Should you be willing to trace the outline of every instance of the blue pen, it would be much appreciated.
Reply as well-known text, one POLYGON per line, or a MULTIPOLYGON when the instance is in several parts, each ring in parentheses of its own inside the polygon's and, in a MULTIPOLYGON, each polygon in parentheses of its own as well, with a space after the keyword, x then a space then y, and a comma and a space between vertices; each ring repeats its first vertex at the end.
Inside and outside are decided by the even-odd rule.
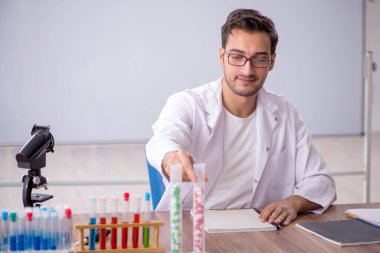
MULTIPOLYGON (((92 225, 96 224, 96 215, 97 197, 95 196, 91 196, 90 199, 90 217, 89 224, 92 225)), ((95 250, 96 238, 96 232, 95 228, 91 228, 93 229, 90 229, 89 243, 89 250, 95 250)))
POLYGON ((1 248, 2 251, 9 251, 9 228, 8 213, 7 211, 3 211, 2 214, 2 221, 0 224, 0 228, 2 232, 2 234, 0 238, 2 247, 1 248))
POLYGON ((34 251, 38 251, 41 250, 42 246, 42 227, 41 212, 39 207, 34 207, 32 212, 33 214, 33 228, 34 226, 32 238, 33 238, 32 246, 34 251))
POLYGON ((17 216, 16 212, 11 212, 10 215, 9 233, 9 235, 10 246, 9 247, 10 251, 17 251, 17 216))
POLYGON ((354 218, 357 220, 366 224, 374 227, 379 229, 380 227, 380 226, 379 226, 364 219, 360 218, 354 218))

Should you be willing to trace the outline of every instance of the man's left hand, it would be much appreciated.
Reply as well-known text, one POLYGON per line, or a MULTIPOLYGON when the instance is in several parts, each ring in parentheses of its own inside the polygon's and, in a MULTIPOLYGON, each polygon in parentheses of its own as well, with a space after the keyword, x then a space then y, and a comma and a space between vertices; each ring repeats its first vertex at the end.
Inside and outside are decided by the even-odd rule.
POLYGON ((297 195, 293 195, 281 201, 272 203, 266 206, 262 209, 259 217, 262 222, 268 221, 270 223, 277 224, 288 225, 296 218, 298 213, 301 212, 317 209, 321 207, 321 206, 302 197, 297 195))

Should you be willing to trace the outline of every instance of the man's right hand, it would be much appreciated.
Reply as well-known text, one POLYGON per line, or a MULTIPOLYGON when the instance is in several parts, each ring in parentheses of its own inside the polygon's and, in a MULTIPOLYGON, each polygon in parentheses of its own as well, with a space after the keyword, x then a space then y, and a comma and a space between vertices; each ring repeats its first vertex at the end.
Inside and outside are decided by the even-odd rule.
POLYGON ((184 182, 190 182, 188 181, 196 182, 197 180, 196 176, 194 172, 193 167, 194 160, 186 151, 182 150, 178 151, 172 151, 165 154, 162 164, 162 170, 167 179, 170 181, 170 165, 173 164, 178 164, 182 165, 183 170, 182 171, 182 178, 184 182))

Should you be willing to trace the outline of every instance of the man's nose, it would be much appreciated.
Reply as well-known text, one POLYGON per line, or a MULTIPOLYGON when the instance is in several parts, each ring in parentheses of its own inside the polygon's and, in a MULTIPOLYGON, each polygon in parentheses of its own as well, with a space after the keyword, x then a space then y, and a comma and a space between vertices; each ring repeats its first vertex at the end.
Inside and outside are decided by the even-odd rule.
POLYGON ((255 69, 256 70, 251 61, 252 60, 247 60, 245 64, 242 68, 242 71, 244 71, 244 73, 255 73, 255 69))

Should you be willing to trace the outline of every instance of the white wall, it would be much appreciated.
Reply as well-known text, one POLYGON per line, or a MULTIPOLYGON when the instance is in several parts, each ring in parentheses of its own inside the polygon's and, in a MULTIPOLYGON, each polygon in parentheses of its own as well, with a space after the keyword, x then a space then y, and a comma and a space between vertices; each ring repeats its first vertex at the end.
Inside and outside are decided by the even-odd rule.
POLYGON ((366 46, 367 50, 372 51, 374 60, 377 64, 377 71, 373 72, 373 98, 372 121, 372 130, 375 132, 380 132, 380 0, 373 1, 367 1, 366 16, 366 46))
POLYGON ((265 86, 273 91, 287 96, 299 110, 313 134, 356 134, 362 132, 362 97, 363 15, 363 0, 264 0, 206 1, 200 0, 186 1, 164 0, 157 1, 141 0, 120 1, 116 0, 0 0, 0 144, 26 142, 33 124, 50 125, 57 142, 75 143, 86 142, 110 142, 149 138, 152 133, 151 128, 168 96, 175 92, 217 79, 222 73, 217 61, 217 53, 220 46, 220 27, 231 10, 243 7, 256 8, 275 21, 280 35, 275 69, 269 76, 265 86))

